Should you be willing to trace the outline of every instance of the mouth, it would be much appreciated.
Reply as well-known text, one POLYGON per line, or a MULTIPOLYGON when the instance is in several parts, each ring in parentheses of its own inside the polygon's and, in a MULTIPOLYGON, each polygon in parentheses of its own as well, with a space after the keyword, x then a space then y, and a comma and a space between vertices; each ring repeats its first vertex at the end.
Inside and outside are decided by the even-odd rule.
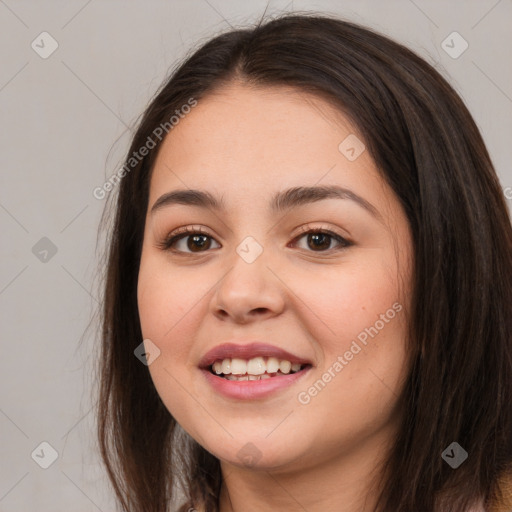
POLYGON ((216 347, 208 352, 200 362, 199 367, 208 383, 215 391, 228 398, 242 400, 263 399, 292 385, 304 376, 313 366, 311 361, 274 346, 258 342, 253 342, 248 344, 228 343, 216 347))
POLYGON ((259 356, 246 360, 239 358, 231 358, 217 359, 209 368, 210 373, 224 379, 232 381, 256 381, 280 377, 297 373, 311 366, 310 364, 293 363, 286 359, 281 359, 274 357, 263 357, 259 356))

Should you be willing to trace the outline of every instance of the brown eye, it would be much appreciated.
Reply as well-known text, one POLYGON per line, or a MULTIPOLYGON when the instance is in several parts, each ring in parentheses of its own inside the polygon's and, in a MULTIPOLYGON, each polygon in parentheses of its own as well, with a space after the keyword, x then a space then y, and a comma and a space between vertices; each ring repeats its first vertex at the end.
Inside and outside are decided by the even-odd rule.
MULTIPOLYGON (((184 254, 197 254, 208 251, 209 249, 222 247, 214 240, 216 239, 199 229, 184 228, 178 233, 171 234, 170 236, 158 245, 161 249, 184 254), (218 245, 212 248, 212 242, 218 245)), ((315 252, 320 253, 343 249, 353 244, 334 232, 327 230, 319 228, 306 230, 294 240, 306 239, 306 246, 300 247, 310 252, 315 252)))
POLYGON ((307 235, 308 247, 316 249, 320 249, 322 250, 329 249, 331 244, 332 238, 330 235, 323 233, 313 233, 307 235))
POLYGON ((193 230, 188 228, 183 230, 178 234, 171 235, 159 245, 160 249, 191 254, 189 253, 198 253, 205 252, 210 249, 214 240, 211 236, 199 230, 193 230))
POLYGON ((182 237, 188 239, 186 245, 188 249, 192 252, 200 252, 204 249, 210 248, 211 242, 211 238, 205 235, 195 235, 189 236, 182 237))
POLYGON ((351 245, 351 243, 339 235, 330 231, 321 229, 311 229, 300 236, 295 240, 306 238, 306 247, 301 247, 314 252, 327 252, 334 249, 342 249, 351 245), (333 242, 337 243, 339 247, 330 247, 333 242))

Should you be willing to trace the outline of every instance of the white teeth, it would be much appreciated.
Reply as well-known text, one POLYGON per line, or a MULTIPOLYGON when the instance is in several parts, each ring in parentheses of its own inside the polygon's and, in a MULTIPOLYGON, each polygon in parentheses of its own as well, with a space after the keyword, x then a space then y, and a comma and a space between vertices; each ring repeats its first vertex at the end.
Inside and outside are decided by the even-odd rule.
POLYGON ((231 359, 224 359, 222 362, 222 372, 225 376, 226 375, 231 373, 231 359))
POLYGON ((231 361, 231 373, 235 375, 243 375, 247 373, 247 365, 246 361, 241 359, 233 358, 231 361))
POLYGON ((212 372, 218 375, 223 374, 223 377, 229 380, 257 380, 266 379, 278 375, 283 375, 299 371, 304 366, 299 363, 292 363, 287 360, 280 360, 274 357, 270 357, 266 358, 258 356, 249 360, 245 360, 238 358, 218 360, 212 364, 212 372))
POLYGON ((279 367, 281 372, 287 374, 290 372, 291 368, 291 364, 289 361, 283 360, 282 360, 279 367))
POLYGON ((278 358, 273 357, 269 357, 267 363, 267 370, 266 368, 267 373, 274 373, 278 371, 280 367, 278 358))
POLYGON ((249 374, 256 375, 260 375, 264 374, 267 368, 266 369, 265 360, 261 357, 257 357, 252 359, 251 358, 248 362, 247 367, 247 373, 249 374))

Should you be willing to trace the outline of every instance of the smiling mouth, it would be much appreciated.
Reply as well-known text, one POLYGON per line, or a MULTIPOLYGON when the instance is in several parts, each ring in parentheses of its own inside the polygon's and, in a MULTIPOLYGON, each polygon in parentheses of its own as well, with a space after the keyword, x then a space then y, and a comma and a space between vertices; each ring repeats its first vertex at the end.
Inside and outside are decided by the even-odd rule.
POLYGON ((262 380, 290 375, 301 371, 312 365, 307 364, 293 363, 287 360, 273 357, 255 357, 247 360, 236 358, 217 359, 209 368, 210 372, 218 377, 228 380, 235 381, 255 381, 262 380))

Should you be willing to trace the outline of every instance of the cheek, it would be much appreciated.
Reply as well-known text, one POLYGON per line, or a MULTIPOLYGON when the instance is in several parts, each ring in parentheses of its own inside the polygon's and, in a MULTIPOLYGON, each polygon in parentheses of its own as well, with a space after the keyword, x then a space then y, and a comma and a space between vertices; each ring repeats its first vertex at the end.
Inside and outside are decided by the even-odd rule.
POLYGON ((403 387, 407 373, 407 355, 405 339, 405 308, 396 300, 396 295, 383 290, 379 296, 370 296, 368 308, 352 303, 343 296, 338 296, 341 305, 336 310, 338 317, 330 316, 330 326, 336 334, 322 339, 322 360, 318 372, 309 385, 301 388, 302 395, 296 397, 301 404, 307 403, 301 410, 310 423, 312 432, 322 428, 326 418, 337 418, 330 426, 330 432, 323 432, 327 440, 363 438, 389 422, 394 421, 399 413, 397 401, 403 387), (384 314, 384 321, 379 315, 384 314))
POLYGON ((400 291, 397 278, 386 267, 382 259, 373 261, 371 266, 362 262, 349 268, 342 266, 327 273, 320 270, 314 273, 298 273, 288 278, 294 282, 293 291, 308 306, 302 309, 310 323, 309 328, 321 335, 323 350, 329 352, 341 350, 367 328, 373 326, 380 316, 390 310, 389 316, 391 320, 382 331, 390 331, 392 327, 397 328, 393 303, 400 302, 400 291))
MULTIPOLYGON (((325 357, 324 370, 338 375, 317 405, 321 408, 332 409, 334 403, 344 404, 338 411, 341 415, 348 409, 363 422, 372 422, 378 417, 386 418, 391 414, 404 382, 407 371, 406 332, 407 326, 406 309, 396 267, 391 267, 387 258, 381 258, 370 265, 362 262, 360 268, 354 268, 352 272, 340 273, 340 279, 324 294, 318 294, 316 299, 319 309, 325 311, 324 321, 336 333, 324 338, 323 349, 325 357), (333 365, 341 361, 342 371, 334 372, 333 365)), ((406 268, 403 277, 406 283, 408 276, 406 268)))
MULTIPOLYGON (((388 417, 402 386, 406 371, 406 308, 401 297, 397 268, 389 264, 390 259, 377 252, 366 259, 361 258, 358 264, 342 267, 328 275, 319 272, 315 275, 302 276, 295 280, 294 292, 308 305, 301 317, 306 328, 318 341, 319 367, 318 376, 322 382, 314 381, 311 396, 307 389, 302 389, 313 401, 311 410, 336 412, 343 416, 350 409, 353 419, 358 418, 364 423, 374 421, 378 411, 388 417)), ((341 421, 339 429, 348 428, 347 422, 341 421)), ((403 280, 407 281, 407 275, 402 275, 403 280)))
POLYGON ((174 334, 174 327, 187 316, 187 312, 192 308, 197 295, 196 288, 189 277, 183 277, 183 273, 170 272, 168 265, 151 256, 146 257, 142 256, 139 274, 137 293, 138 307, 141 327, 144 338, 150 338, 162 342, 174 334))
POLYGON ((188 287, 182 287, 176 274, 170 274, 168 269, 155 258, 143 256, 139 273, 137 296, 140 321, 143 338, 151 340, 160 350, 160 355, 149 365, 148 369, 158 394, 168 410, 178 422, 187 422, 187 396, 181 383, 186 382, 186 365, 189 359, 190 344, 185 341, 191 338, 190 333, 186 333, 187 325, 192 321, 198 321, 194 317, 194 310, 186 305, 192 301, 191 293, 187 294, 188 287))
POLYGON ((160 356, 148 367, 156 388, 164 403, 179 422, 182 418, 184 406, 190 398, 182 385, 189 386, 190 372, 196 370, 192 353, 197 336, 197 331, 205 317, 206 297, 216 281, 212 275, 189 268, 183 268, 178 271, 171 269, 168 261, 157 254, 143 252, 139 273, 137 295, 140 323, 143 337, 152 341, 160 350, 160 356))

